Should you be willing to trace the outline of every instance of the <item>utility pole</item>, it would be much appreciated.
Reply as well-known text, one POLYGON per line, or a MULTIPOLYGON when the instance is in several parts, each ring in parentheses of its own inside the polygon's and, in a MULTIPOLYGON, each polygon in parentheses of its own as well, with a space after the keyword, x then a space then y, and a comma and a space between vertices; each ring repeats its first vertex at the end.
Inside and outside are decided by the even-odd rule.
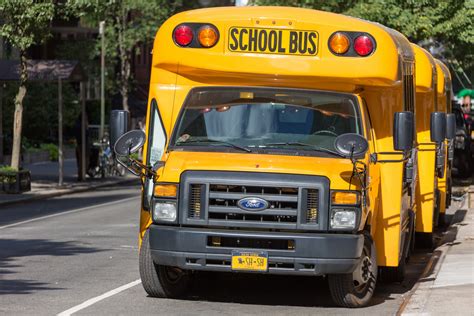
POLYGON ((58 157, 59 171, 59 175, 58 186, 63 186, 63 176, 64 168, 63 164, 64 160, 63 153, 63 111, 62 88, 62 82, 61 78, 58 78, 58 157))
POLYGON ((86 91, 85 82, 81 81, 80 85, 81 103, 81 110, 82 114, 81 119, 81 142, 82 140, 81 147, 81 171, 80 169, 82 181, 85 181, 86 167, 87 166, 86 159, 87 158, 86 151, 87 149, 86 144, 87 140, 86 133, 87 126, 86 105, 86 96, 85 89, 86 91))
POLYGON ((101 38, 101 84, 100 99, 101 111, 99 137, 99 139, 101 142, 104 136, 105 120, 105 21, 101 21, 99 24, 99 31, 101 38))
POLYGON ((4 162, 4 157, 3 152, 4 150, 3 145, 4 141, 3 128, 3 94, 4 84, 0 82, 0 164, 3 164, 4 162))

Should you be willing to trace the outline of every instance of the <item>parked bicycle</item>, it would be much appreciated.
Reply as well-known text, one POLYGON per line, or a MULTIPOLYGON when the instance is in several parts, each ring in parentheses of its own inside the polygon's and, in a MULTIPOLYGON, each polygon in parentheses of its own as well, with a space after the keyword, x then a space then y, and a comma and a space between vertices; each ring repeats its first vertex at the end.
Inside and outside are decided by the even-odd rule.
POLYGON ((125 176, 125 168, 116 162, 112 154, 112 150, 110 147, 110 142, 108 138, 104 137, 103 139, 98 142, 94 142, 91 151, 91 158, 87 174, 92 178, 100 177, 103 178, 110 176, 125 176))

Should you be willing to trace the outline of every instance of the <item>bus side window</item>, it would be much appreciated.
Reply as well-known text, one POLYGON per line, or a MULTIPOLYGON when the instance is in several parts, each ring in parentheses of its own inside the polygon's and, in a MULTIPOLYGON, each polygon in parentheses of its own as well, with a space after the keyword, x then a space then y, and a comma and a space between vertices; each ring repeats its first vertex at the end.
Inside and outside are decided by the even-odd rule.
POLYGON ((373 132, 372 127, 370 114, 366 101, 362 98, 363 107, 364 113, 364 121, 366 122, 365 127, 365 137, 366 137, 368 142, 370 147, 371 145, 371 149, 369 146, 369 152, 375 152, 375 145, 373 141, 374 138, 372 132, 373 132))
POLYGON ((159 112, 158 106, 154 98, 151 105, 151 114, 149 127, 148 142, 149 142, 147 154, 147 163, 152 166, 158 161, 160 160, 163 154, 166 143, 166 136, 164 128, 159 112))
MULTIPOLYGON (((146 161, 147 165, 152 166, 163 157, 164 150, 166 143, 166 135, 161 117, 159 113, 158 104, 154 98, 151 103, 150 110, 151 111, 150 116, 148 136, 148 144, 146 161)), ((145 187, 143 191, 143 196, 142 200, 144 209, 150 209, 150 203, 153 192, 153 179, 148 179, 145 183, 145 187)))

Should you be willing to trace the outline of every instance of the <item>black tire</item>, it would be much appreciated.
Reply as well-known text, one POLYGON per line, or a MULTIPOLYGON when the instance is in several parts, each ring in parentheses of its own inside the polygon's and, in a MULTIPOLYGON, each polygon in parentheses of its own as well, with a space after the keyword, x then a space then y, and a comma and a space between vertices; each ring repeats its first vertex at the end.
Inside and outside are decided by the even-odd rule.
POLYGON ((166 298, 179 298, 184 296, 187 292, 190 286, 190 274, 178 268, 159 265, 157 265, 153 262, 149 245, 149 232, 147 231, 143 239, 139 255, 139 270, 143 288, 151 297, 166 298))
POLYGON ((438 223, 438 227, 444 227, 448 226, 448 223, 446 217, 446 213, 441 213, 439 214, 438 223))
POLYGON ((404 279, 406 274, 406 260, 407 259, 403 258, 402 259, 399 263, 398 267, 381 267, 380 272, 380 280, 386 283, 399 283, 403 282, 404 279))
POLYGON ((345 274, 336 274, 328 275, 329 288, 333 301, 338 305, 344 307, 352 308, 365 307, 370 301, 374 292, 377 279, 377 267, 375 247, 373 242, 369 235, 364 235, 364 245, 361 264, 356 269, 353 273, 345 274), (364 280, 365 278, 365 283, 358 284, 357 276, 359 270, 364 280))
POLYGON ((425 233, 417 232, 416 235, 415 239, 416 241, 416 247, 419 249, 433 249, 434 245, 434 237, 433 233, 425 233))

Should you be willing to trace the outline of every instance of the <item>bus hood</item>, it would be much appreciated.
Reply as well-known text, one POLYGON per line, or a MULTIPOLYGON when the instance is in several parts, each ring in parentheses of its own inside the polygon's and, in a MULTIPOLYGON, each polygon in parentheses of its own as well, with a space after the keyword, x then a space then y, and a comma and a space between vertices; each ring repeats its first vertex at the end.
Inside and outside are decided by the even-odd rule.
POLYGON ((272 173, 325 176, 329 179, 332 188, 343 189, 347 189, 352 172, 352 164, 349 159, 318 157, 296 156, 243 153, 201 152, 189 152, 171 151, 167 157, 165 166, 162 171, 159 181, 168 182, 179 182, 181 173, 188 170, 228 171, 272 173))

